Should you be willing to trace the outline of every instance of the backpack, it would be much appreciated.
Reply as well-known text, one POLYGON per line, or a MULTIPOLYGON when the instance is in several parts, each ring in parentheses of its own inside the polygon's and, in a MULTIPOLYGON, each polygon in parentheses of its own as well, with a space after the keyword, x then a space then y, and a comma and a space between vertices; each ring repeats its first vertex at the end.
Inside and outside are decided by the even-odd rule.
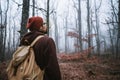
POLYGON ((26 46, 22 46, 18 47, 16 51, 14 53, 12 59, 9 64, 6 71, 7 71, 8 79, 11 80, 43 80, 44 72, 44 70, 41 70, 37 64, 36 64, 34 52, 32 46, 33 48, 33 46, 37 41, 37 40, 41 38, 43 36, 38 36, 31 44, 31 45, 26 46))

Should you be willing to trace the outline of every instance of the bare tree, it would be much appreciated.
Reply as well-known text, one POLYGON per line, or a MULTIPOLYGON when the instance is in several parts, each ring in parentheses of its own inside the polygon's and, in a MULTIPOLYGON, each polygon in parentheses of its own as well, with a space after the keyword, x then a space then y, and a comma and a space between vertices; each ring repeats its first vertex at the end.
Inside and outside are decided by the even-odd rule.
POLYGON ((23 4, 22 13, 22 17, 21 21, 22 19, 21 23, 21 27, 20 36, 22 37, 27 31, 26 26, 25 28, 27 21, 27 20, 29 16, 29 8, 30 0, 23 0, 23 4))
POLYGON ((96 33, 97 31, 96 35, 97 34, 96 40, 97 48, 97 52, 99 56, 100 54, 100 29, 99 18, 98 13, 99 15, 99 9, 101 5, 102 0, 100 2, 100 4, 97 8, 97 5, 96 0, 94 0, 95 9, 95 13, 96 25, 96 33))
MULTIPOLYGON (((110 1, 111 4, 110 6, 111 6, 111 16, 110 17, 108 17, 108 20, 105 21, 106 21, 109 28, 110 40, 111 41, 111 51, 113 55, 115 55, 117 57, 119 56, 118 51, 120 49, 118 47, 119 47, 119 15, 117 17, 116 8, 115 8, 114 1, 113 0, 110 1), (118 26, 116 26, 118 22, 118 26), (111 24, 111 27, 110 27, 111 24), (113 27, 111 28, 111 27, 113 27), (116 49, 116 50, 115 50, 116 49), (115 54, 116 53, 116 54, 115 54)), ((118 10, 119 10, 119 6, 118 6, 118 10)), ((119 11, 118 11, 118 14, 119 14, 119 11)))
MULTIPOLYGON (((88 36, 89 34, 90 36, 91 32, 90 19, 90 5, 89 0, 87 0, 87 22, 88 32, 88 36)), ((88 37, 88 48, 91 47, 91 39, 92 38, 88 37)), ((92 54, 90 53, 89 53, 88 57, 92 54)))
POLYGON ((57 53, 59 53, 59 46, 58 48, 59 44, 58 39, 59 41, 58 37, 59 39, 58 28, 57 20, 57 16, 56 13, 57 15, 56 11, 53 15, 53 19, 55 26, 55 34, 54 32, 55 36, 55 40, 57 53))
MULTIPOLYGON (((110 43, 111 43, 110 48, 111 51, 110 52, 112 52, 113 56, 115 56, 118 57, 120 55, 118 54, 118 50, 120 50, 118 48, 119 47, 119 29, 118 28, 119 28, 119 15, 118 14, 119 14, 119 11, 118 11, 118 13, 117 12, 115 5, 114 5, 114 1, 113 0, 110 0, 110 5, 111 6, 110 9, 111 9, 111 14, 110 17, 108 17, 108 19, 106 20, 106 23, 108 25, 109 30, 108 29, 110 35, 109 36, 110 36, 110 43), (117 15, 118 15, 118 16, 117 15), (118 24, 117 23, 118 23, 118 24), (116 25, 117 25, 117 26, 116 25)), ((119 6, 118 6, 118 10, 119 10, 119 6)))
POLYGON ((2 19, 3 21, 2 12, 3 14, 1 6, 1 0, 0 2, 0 21, 1 19, 0 24, 0 53, 1 51, 0 57, 0 61, 2 61, 3 49, 3 31, 4 27, 3 23, 2 19))
MULTIPOLYGON (((1 19, 0 26, 0 39, 1 37, 0 41, 0 45, 1 43, 0 48, 0 53, 1 51, 0 57, 0 61, 4 61, 5 59, 5 51, 6 43, 7 29, 7 14, 9 7, 9 0, 7 0, 5 4, 7 4, 7 6, 5 10, 3 11, 2 10, 1 6, 0 6, 0 14, 1 18, 0 21, 1 19), (4 14, 2 13, 4 12, 4 14), (4 17, 2 16, 4 15, 4 17)), ((1 2, 0 0, 0 5, 1 5, 1 2)))
MULTIPOLYGON (((76 25, 77 23, 76 27, 78 24, 78 30, 79 38, 80 50, 81 52, 83 50, 82 37, 82 26, 81 13, 81 0, 78 0, 78 5, 76 7, 76 1, 72 0, 74 4, 74 6, 77 11, 77 21, 76 25)), ((78 40, 77 41, 78 43, 78 40)))
POLYGON ((48 31, 47 30, 48 34, 49 36, 49 17, 50 13, 49 15, 50 10, 49 12, 49 6, 50 0, 47 0, 47 13, 46 17, 47 21, 47 25, 48 31))
MULTIPOLYGON (((5 29, 4 42, 4 53, 3 51, 4 54, 5 55, 5 49, 6 45, 7 33, 7 21, 8 15, 7 15, 9 8, 9 0, 7 0, 7 7, 5 13, 5 22, 4 23, 5 29)), ((6 57, 4 55, 4 58, 6 57)))
MULTIPOLYGON (((69 15, 70 11, 70 7, 71 6, 67 5, 67 10, 65 12, 65 16, 64 20, 65 26, 64 24, 65 28, 64 26, 65 36, 65 53, 69 53, 69 39, 67 35, 69 27, 69 19, 70 13, 69 15)), ((68 5, 70 2, 71 1, 68 1, 68 5)))
POLYGON ((116 57, 119 57, 120 55, 120 54, 117 53, 119 53, 120 41, 120 0, 118 2, 118 11, 119 9, 118 14, 118 27, 117 36, 116 49, 116 57))
POLYGON ((81 52, 83 49, 82 46, 83 48, 82 41, 82 25, 81 21, 82 23, 81 18, 81 0, 78 0, 78 20, 79 32, 80 39, 79 40, 81 52))
POLYGON ((111 47, 111 51, 114 56, 114 44, 113 40, 114 42, 113 37, 110 26, 108 23, 109 31, 108 29, 110 36, 111 47))
MULTIPOLYGON (((68 53, 68 39, 67 35, 68 29, 68 15, 66 15, 65 20, 65 53, 68 53)), ((69 12, 68 11, 68 13, 69 13, 69 12)))
POLYGON ((33 4, 32 12, 32 16, 36 15, 35 14, 35 0, 32 0, 33 4))

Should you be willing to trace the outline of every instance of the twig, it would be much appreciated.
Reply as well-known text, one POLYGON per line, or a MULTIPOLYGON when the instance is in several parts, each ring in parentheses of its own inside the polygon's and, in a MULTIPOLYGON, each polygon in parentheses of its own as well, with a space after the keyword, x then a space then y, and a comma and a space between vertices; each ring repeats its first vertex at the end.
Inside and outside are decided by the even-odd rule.
MULTIPOLYGON (((46 9, 35 7, 37 6, 30 5, 30 6, 42 11, 47 12, 47 10, 44 10, 46 9)), ((13 0, 11 0, 15 3, 19 5, 17 6, 22 6, 24 4, 19 4, 19 3, 13 0)))

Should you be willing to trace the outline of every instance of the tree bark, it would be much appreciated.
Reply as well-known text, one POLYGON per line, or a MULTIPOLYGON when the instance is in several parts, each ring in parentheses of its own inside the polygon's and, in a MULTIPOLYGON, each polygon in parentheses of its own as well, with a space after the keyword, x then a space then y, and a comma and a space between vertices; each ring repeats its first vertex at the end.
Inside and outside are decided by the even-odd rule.
POLYGON ((21 37, 27 32, 26 25, 29 15, 29 8, 30 0, 23 0, 23 6, 22 11, 22 15, 21 28, 20 35, 21 37))
MULTIPOLYGON (((91 34, 90 21, 90 9, 89 0, 87 0, 87 22, 88 32, 88 36, 91 34)), ((91 39, 92 38, 88 37, 88 47, 89 49, 91 46, 91 39)), ((91 51, 88 56, 89 58, 91 55, 91 51)))
POLYGON ((68 29, 67 31, 68 25, 68 19, 66 15, 65 20, 65 53, 68 53, 68 40, 67 35, 68 29))
POLYGON ((81 0, 78 0, 78 20, 79 32, 79 39, 80 47, 80 51, 84 50, 83 49, 82 42, 82 28, 81 24, 82 26, 81 17, 81 0))
POLYGON ((111 49, 112 54, 114 55, 114 47, 112 35, 109 24, 108 24, 110 37, 111 49))
POLYGON ((47 13, 46 17, 47 21, 47 29, 48 27, 47 31, 48 29, 47 33, 49 37, 49 4, 50 0, 47 0, 47 13))
POLYGON ((95 8, 95 12, 96 24, 96 28, 97 34, 96 38, 97 50, 98 55, 100 55, 100 44, 99 31, 99 26, 100 28, 99 23, 98 10, 96 6, 96 0, 94 0, 95 8))
POLYGON ((0 24, 0 53, 1 51, 0 58, 0 63, 2 61, 3 49, 3 32, 4 26, 2 22, 3 22, 3 18, 2 14, 3 14, 1 6, 1 0, 0 3, 0 19, 1 17, 0 21, 1 19, 0 24))
POLYGON ((6 43, 7 31, 7 27, 6 29, 7 25, 7 14, 9 7, 9 0, 6 0, 8 1, 4 4, 7 4, 6 10, 3 11, 6 13, 3 14, 1 6, 1 0, 0 3, 0 14, 1 18, 0 21, 1 19, 0 26, 0 60, 2 63, 5 59, 5 51, 6 43))
POLYGON ((35 16, 35 0, 32 0, 33 4, 32 12, 32 16, 35 16))
POLYGON ((120 0, 119 0, 118 5, 118 11, 119 9, 118 14, 118 29, 117 33, 118 31, 117 36, 116 49, 116 56, 117 58, 120 57, 119 51, 120 43, 120 0))
POLYGON ((59 46, 58 40, 59 36, 58 38, 58 31, 57 18, 56 13, 54 13, 53 16, 53 18, 55 26, 55 40, 57 53, 59 53, 59 49, 58 44, 59 46))

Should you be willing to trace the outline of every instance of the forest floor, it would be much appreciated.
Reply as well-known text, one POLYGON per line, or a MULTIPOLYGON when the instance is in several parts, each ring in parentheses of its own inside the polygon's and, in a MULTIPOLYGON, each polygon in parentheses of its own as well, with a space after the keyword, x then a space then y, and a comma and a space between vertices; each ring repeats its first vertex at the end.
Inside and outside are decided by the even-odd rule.
POLYGON ((88 58, 84 55, 79 54, 65 55, 60 54, 59 61, 60 68, 62 75, 62 80, 120 80, 120 59, 114 59, 110 57, 109 58, 103 57, 99 57, 93 56, 89 58, 88 58))
MULTIPOLYGON (((78 54, 74 54, 70 55, 66 54, 58 54, 58 59, 60 67, 62 78, 62 80, 120 80, 120 59, 116 59, 103 57, 99 57, 93 56, 89 58, 88 58, 84 55, 78 54)), ((7 80, 6 74, 5 70, 6 70, 7 65, 6 63, 8 62, 2 62, 4 63, 0 63, 0 80, 7 80)))

